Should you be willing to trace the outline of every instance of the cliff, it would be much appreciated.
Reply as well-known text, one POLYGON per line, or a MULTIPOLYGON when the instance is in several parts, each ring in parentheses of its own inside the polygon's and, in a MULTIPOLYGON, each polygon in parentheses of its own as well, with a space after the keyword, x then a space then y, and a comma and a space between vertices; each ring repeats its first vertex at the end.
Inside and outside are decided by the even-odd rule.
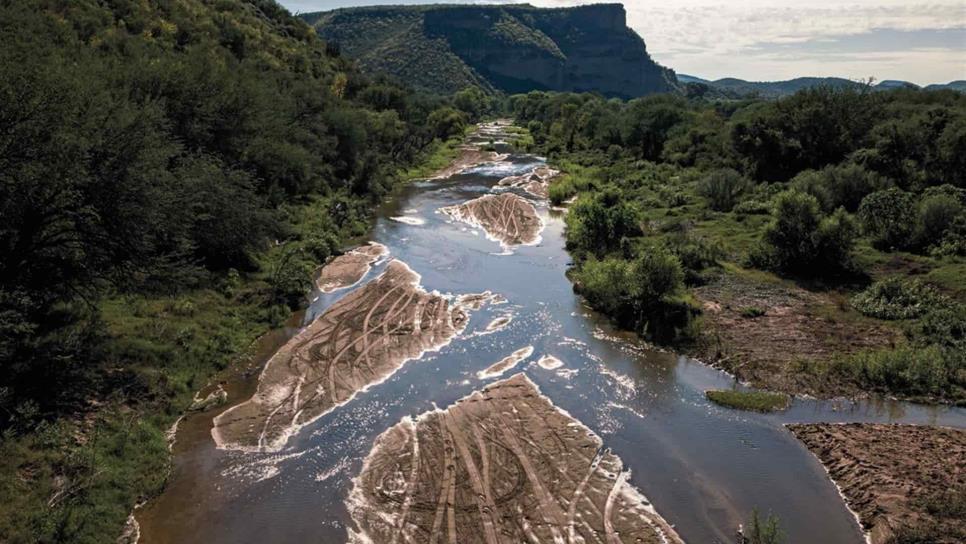
POLYGON ((673 91, 679 86, 673 71, 660 66, 650 58, 643 39, 626 25, 626 12, 621 4, 601 4, 568 8, 540 9, 528 5, 480 6, 436 5, 424 6, 352 8, 302 15, 321 36, 348 56, 357 59, 365 71, 389 73, 416 87, 448 94, 469 85, 512 93, 534 90, 595 91, 605 95, 628 98, 651 93, 673 91))

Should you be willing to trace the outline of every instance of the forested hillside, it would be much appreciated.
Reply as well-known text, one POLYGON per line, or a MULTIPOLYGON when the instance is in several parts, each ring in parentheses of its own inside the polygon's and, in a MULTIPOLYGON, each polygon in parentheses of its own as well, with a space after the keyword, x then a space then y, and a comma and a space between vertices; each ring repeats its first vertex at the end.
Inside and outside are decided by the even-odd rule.
POLYGON ((134 503, 158 491, 166 475, 167 453, 164 433, 213 371, 242 355, 256 336, 279 324, 302 302, 314 269, 351 237, 364 232, 372 206, 410 166, 439 147, 439 138, 462 134, 466 116, 439 100, 414 94, 397 85, 365 77, 317 37, 314 30, 270 0, 158 0, 21 0, 0 2, 0 317, 0 542, 113 542, 134 503))
POLYGON ((531 132, 536 145, 569 174, 550 188, 550 199, 560 203, 576 197, 567 216, 567 241, 576 263, 572 278, 591 304, 624 325, 661 342, 674 342, 762 387, 821 395, 884 393, 922 400, 966 404, 966 96, 954 91, 900 90, 874 93, 869 89, 818 87, 776 101, 690 100, 670 95, 620 102, 589 95, 536 93, 511 97, 513 113, 531 132))
POLYGON ((626 14, 622 4, 596 4, 566 8, 545 9, 524 5, 481 6, 461 5, 389 6, 353 8, 303 15, 325 39, 359 61, 362 67, 372 73, 388 73, 414 86, 433 92, 454 93, 471 84, 492 92, 518 93, 533 90, 584 91, 628 98, 678 89, 674 72, 655 63, 648 54, 643 39, 626 25, 626 14))

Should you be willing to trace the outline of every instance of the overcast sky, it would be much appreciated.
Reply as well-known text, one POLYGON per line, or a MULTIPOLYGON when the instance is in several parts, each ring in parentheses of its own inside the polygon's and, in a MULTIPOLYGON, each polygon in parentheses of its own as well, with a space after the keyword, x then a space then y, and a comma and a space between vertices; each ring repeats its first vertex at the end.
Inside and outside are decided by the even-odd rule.
MULTIPOLYGON (((878 80, 901 79, 921 84, 940 83, 966 78, 966 0, 930 0, 923 2, 904 0, 733 0, 625 0, 629 25, 643 37, 653 58, 680 73, 713 79, 731 77, 753 80, 779 80, 802 76, 837 76, 855 79, 874 77, 878 80)), ((356 5, 431 3, 426 1, 394 0, 279 0, 293 12, 317 11, 356 5)), ((576 0, 528 0, 530 4, 543 7, 595 3, 576 0)), ((450 0, 446 3, 524 3, 513 0, 500 1, 450 0)))

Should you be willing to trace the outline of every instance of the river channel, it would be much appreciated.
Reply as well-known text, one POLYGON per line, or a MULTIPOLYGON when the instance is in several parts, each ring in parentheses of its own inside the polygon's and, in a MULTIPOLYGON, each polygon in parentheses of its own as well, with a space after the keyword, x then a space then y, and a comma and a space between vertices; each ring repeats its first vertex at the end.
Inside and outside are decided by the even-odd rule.
MULTIPOLYGON (((501 378, 481 371, 520 349, 533 347, 504 377, 522 371, 553 404, 594 431, 631 472, 629 483, 641 491, 687 543, 732 543, 736 527, 756 508, 778 516, 791 544, 856 544, 863 541, 861 531, 819 462, 783 427, 786 422, 904 422, 966 427, 966 410, 895 402, 796 399, 787 411, 771 415, 735 411, 708 403, 704 390, 735 386, 732 377, 692 359, 646 345, 633 336, 616 330, 582 302, 565 275, 571 260, 564 248, 564 213, 531 194, 497 185, 502 178, 527 172, 545 162, 537 156, 511 153, 505 160, 483 164, 445 179, 419 181, 407 185, 381 206, 369 239, 387 246, 390 258, 401 260, 420 276, 423 289, 452 296, 489 291, 507 299, 472 312, 466 328, 444 346, 405 363, 387 378, 298 430, 278 452, 218 449, 211 435, 212 419, 228 406, 188 416, 179 426, 174 447, 174 467, 166 493, 136 511, 143 543, 345 543, 352 522, 345 502, 376 437, 403 419, 447 406, 501 378), (536 243, 506 248, 478 228, 438 211, 493 192, 513 191, 534 203, 544 227, 536 243), (502 316, 511 318, 504 328, 489 333, 485 327, 502 316), (544 356, 555 356, 563 365, 537 363, 544 356)), ((259 366, 289 337, 349 293, 379 276, 390 260, 379 260, 357 286, 327 294, 315 293, 309 309, 288 329, 264 337, 248 370, 223 378, 232 405, 248 399, 255 389, 259 366)))

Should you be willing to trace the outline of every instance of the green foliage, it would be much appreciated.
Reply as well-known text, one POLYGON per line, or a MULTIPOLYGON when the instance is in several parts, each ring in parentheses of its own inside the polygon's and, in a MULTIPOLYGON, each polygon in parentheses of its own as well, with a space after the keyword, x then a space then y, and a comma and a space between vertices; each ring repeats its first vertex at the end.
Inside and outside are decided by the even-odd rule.
POLYGON ((583 263, 573 274, 580 291, 594 308, 612 317, 620 325, 640 332, 662 341, 672 341, 681 337, 691 320, 691 308, 677 297, 683 285, 683 272, 679 261, 674 255, 661 248, 654 247, 643 250, 639 256, 632 260, 610 257, 600 260, 592 258, 583 263))
POLYGON ((760 266, 772 266, 783 271, 801 273, 824 274, 840 270, 849 263, 857 232, 851 217, 841 208, 829 216, 823 216, 814 196, 790 190, 777 196, 772 222, 765 230, 762 237, 763 244, 753 261, 760 266))
POLYGON ((881 319, 909 319, 921 316, 945 300, 933 288, 915 279, 909 279, 899 276, 894 276, 874 283, 851 299, 851 305, 864 315, 881 319))
POLYGON ((772 412, 782 410, 789 406, 789 398, 786 394, 761 391, 715 390, 709 390, 705 393, 708 400, 725 407, 743 410, 763 412, 772 412))
POLYGON ((776 516, 769 514, 766 518, 762 519, 757 509, 753 509, 752 518, 749 524, 749 533, 745 540, 745 544, 781 544, 785 542, 785 536, 780 526, 780 521, 776 516))
POLYGON ((745 318, 752 319, 764 316, 766 313, 762 308, 755 306, 749 306, 741 309, 740 315, 745 318))
POLYGON ((863 199, 858 210, 858 216, 864 234, 871 238, 875 246, 883 249, 900 248, 906 247, 910 243, 915 227, 916 200, 914 195, 897 188, 893 188, 882 191, 874 192, 863 199))
POLYGON ((816 197, 824 211, 829 212, 841 207, 850 212, 856 212, 865 196, 882 187, 885 183, 878 175, 855 163, 841 163, 843 164, 828 166, 819 171, 807 170, 800 173, 792 179, 792 186, 801 191, 816 197))
POLYGON ((592 255, 601 257, 621 247, 622 241, 631 236, 640 234, 637 212, 622 199, 620 192, 613 189, 581 198, 572 206, 566 218, 567 232, 567 246, 578 255, 592 255))
POLYGON ((711 209, 723 212, 731 211, 739 201, 744 192, 748 191, 749 185, 748 180, 735 170, 729 169, 719 169, 711 172, 704 177, 697 188, 699 194, 707 199, 711 209))

